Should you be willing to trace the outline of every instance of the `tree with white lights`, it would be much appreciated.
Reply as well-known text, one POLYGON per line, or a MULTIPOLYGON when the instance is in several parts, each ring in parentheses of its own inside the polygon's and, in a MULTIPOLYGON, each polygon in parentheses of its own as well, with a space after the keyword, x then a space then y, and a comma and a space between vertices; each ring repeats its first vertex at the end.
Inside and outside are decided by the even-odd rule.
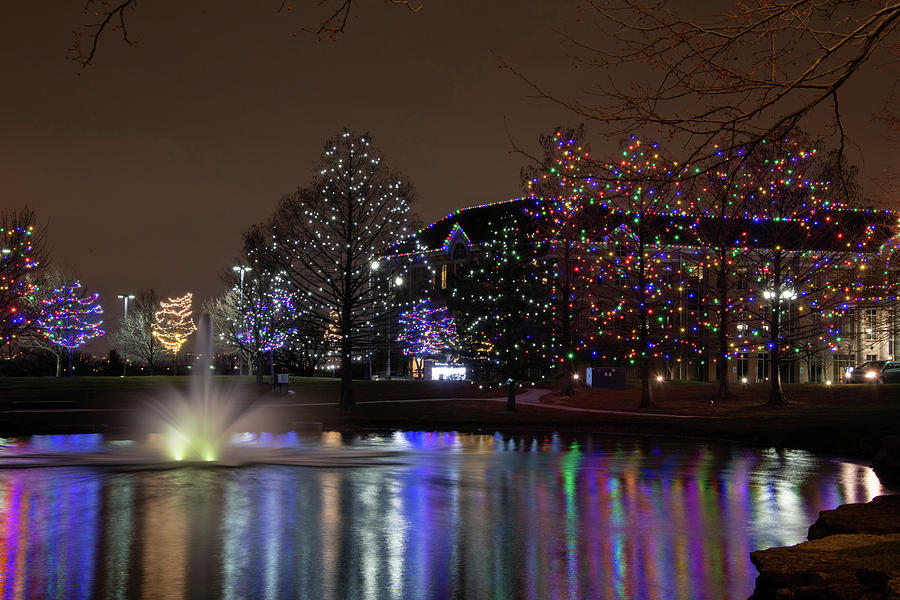
POLYGON ((298 309, 321 321, 325 330, 334 330, 339 338, 341 369, 341 408, 350 409, 355 406, 352 388, 352 358, 365 338, 364 330, 370 325, 375 306, 390 294, 387 278, 376 276, 376 259, 393 243, 406 237, 410 232, 410 207, 414 197, 412 188, 397 171, 387 166, 382 157, 373 147, 369 135, 345 130, 337 136, 327 141, 312 183, 290 195, 282 201, 271 223, 269 252, 273 261, 282 268, 296 289, 298 309))

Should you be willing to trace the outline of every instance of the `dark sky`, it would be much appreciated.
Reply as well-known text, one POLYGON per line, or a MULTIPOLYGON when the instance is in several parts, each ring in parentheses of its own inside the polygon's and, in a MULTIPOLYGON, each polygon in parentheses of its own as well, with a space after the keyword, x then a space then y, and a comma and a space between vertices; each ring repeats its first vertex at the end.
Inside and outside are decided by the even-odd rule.
MULTIPOLYGON (((243 230, 270 215, 282 195, 307 182, 325 140, 345 126, 370 132, 389 163, 402 171, 418 190, 418 212, 426 223, 460 207, 507 199, 520 193, 519 171, 526 159, 511 152, 507 127, 518 143, 537 149, 537 137, 555 127, 579 122, 548 103, 528 98, 525 86, 497 65, 498 54, 560 91, 582 88, 586 71, 574 71, 554 30, 572 23, 574 4, 560 0, 522 1, 426 0, 419 14, 384 2, 364 3, 345 36, 335 43, 299 32, 318 17, 298 10, 278 14, 279 2, 141 2, 129 16, 130 29, 142 42, 127 48, 113 35, 105 39, 93 65, 84 70, 64 58, 75 28, 86 23, 79 0, 63 3, 5 2, 0 33, 0 79, 3 89, 0 116, 0 198, 4 209, 29 204, 48 225, 53 262, 80 277, 87 287, 100 291, 110 328, 123 309, 114 293, 152 287, 165 296, 194 291, 200 300, 222 292, 220 276, 238 254, 243 230)), ((891 160, 872 132, 871 117, 878 104, 871 102, 854 116, 857 136, 866 150, 866 177, 880 173, 891 160)), ((891 83, 883 76, 860 83, 867 96, 891 83)), ((595 157, 601 144, 592 139, 595 157)))

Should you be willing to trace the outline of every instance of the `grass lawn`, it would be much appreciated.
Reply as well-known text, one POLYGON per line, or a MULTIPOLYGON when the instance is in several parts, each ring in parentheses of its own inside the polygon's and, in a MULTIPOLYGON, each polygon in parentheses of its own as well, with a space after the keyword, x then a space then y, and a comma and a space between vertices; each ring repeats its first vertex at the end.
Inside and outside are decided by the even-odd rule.
MULTIPOLYGON (((326 378, 291 378, 292 395, 273 395, 269 385, 256 385, 254 377, 214 377, 215 384, 230 400, 265 415, 264 422, 279 428, 290 428, 301 423, 321 423, 324 429, 347 430, 384 429, 427 429, 609 432, 718 439, 770 446, 804 448, 833 454, 871 456, 885 435, 900 435, 900 385, 846 385, 785 384, 788 406, 767 408, 768 388, 765 384, 733 385, 731 398, 710 404, 716 393, 716 384, 668 382, 654 385, 656 409, 638 410, 639 388, 634 382, 624 389, 581 388, 574 397, 560 397, 550 392, 535 404, 519 403, 516 412, 506 412, 504 403, 489 399, 506 394, 502 387, 487 391, 465 382, 383 381, 353 381, 357 409, 346 413, 333 405, 339 398, 339 380, 326 378), (407 402, 385 404, 384 400, 402 400, 407 402), (564 408, 580 408, 595 412, 572 411, 564 408)), ((190 395, 190 377, 133 377, 124 378, 104 377, 48 378, 0 378, 0 436, 55 431, 131 431, 138 427, 147 406, 190 395)))

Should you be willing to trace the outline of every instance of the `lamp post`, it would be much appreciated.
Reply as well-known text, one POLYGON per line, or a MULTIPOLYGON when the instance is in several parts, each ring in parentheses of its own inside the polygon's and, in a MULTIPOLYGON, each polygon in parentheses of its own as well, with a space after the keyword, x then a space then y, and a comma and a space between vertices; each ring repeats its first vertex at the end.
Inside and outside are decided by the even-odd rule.
MULTIPOLYGON (((128 301, 135 298, 134 294, 123 293, 117 295, 118 299, 122 299, 124 302, 124 310, 123 325, 127 325, 128 301)), ((127 336, 123 336, 123 373, 122 377, 126 377, 127 365, 127 336)))
POLYGON ((772 312, 770 325, 772 346, 770 349, 770 377, 774 378, 778 377, 780 389, 780 354, 781 326, 782 304, 787 302, 788 304, 797 298, 797 293, 792 289, 779 287, 772 290, 764 290, 763 297, 770 302, 772 312), (772 359, 777 357, 777 361, 772 359))
MULTIPOLYGON (((391 345, 392 323, 392 316, 393 312, 391 308, 392 304, 388 298, 389 305, 387 316, 386 355, 386 379, 391 381, 391 345)), ((390 295, 392 287, 400 287, 404 282, 402 276, 398 275, 395 276, 395 271, 391 270, 387 280, 388 292, 387 296, 390 295)), ((369 265, 373 272, 378 270, 380 265, 378 261, 374 261, 369 265)))
MULTIPOLYGON (((245 273, 252 270, 250 266, 236 265, 232 267, 234 272, 240 272, 240 286, 239 290, 240 298, 241 321, 240 325, 242 329, 244 325, 245 312, 243 305, 243 291, 244 277, 245 273)), ((239 376, 243 375, 243 353, 240 346, 238 350, 239 366, 239 376)))

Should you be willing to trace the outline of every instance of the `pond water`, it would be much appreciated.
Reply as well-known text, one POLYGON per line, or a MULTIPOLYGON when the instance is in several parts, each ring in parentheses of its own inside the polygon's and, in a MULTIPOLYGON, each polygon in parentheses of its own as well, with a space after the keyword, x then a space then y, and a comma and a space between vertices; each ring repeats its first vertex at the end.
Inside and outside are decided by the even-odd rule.
POLYGON ((246 434, 233 440, 232 467, 192 465, 169 468, 147 459, 144 444, 89 435, 47 436, 0 440, 0 540, 0 598, 195 598, 414 599, 747 598, 757 574, 748 557, 752 550, 801 542, 818 512, 848 502, 864 502, 885 491, 869 467, 801 452, 623 437, 514 436, 411 432, 368 436, 246 434))

